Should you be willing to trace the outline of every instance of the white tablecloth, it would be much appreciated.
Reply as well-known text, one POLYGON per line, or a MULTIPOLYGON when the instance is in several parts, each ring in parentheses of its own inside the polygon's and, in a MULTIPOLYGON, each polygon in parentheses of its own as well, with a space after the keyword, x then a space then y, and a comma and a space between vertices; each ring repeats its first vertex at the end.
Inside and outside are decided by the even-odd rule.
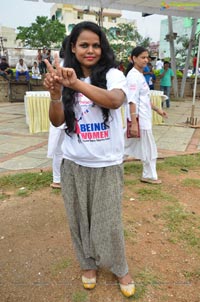
POLYGON ((26 123, 28 124, 30 133, 47 132, 49 131, 50 122, 49 119, 49 113, 50 95, 48 91, 28 91, 30 92, 26 92, 26 94, 24 98, 25 111, 26 117, 26 123))

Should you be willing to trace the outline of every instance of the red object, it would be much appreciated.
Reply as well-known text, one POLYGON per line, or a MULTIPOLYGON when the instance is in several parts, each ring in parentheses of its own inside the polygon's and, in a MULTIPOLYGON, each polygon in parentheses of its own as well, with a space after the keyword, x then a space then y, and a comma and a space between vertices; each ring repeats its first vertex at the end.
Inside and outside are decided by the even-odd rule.
POLYGON ((193 67, 196 67, 197 62, 197 58, 196 55, 193 59, 193 67))

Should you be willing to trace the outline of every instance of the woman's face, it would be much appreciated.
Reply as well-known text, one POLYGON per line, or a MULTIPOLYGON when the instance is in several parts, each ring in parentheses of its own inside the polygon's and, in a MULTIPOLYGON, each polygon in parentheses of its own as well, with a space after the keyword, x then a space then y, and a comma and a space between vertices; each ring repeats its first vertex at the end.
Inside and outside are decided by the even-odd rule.
POLYGON ((147 51, 142 52, 139 56, 135 57, 137 56, 133 56, 134 66, 134 67, 138 69, 143 70, 143 68, 147 65, 148 61, 149 55, 147 51))
POLYGON ((77 60, 78 60, 81 65, 84 75, 85 76, 89 76, 90 74, 91 67, 95 65, 100 60, 102 51, 101 52, 100 40, 98 35, 93 32, 88 30, 83 30, 80 34, 75 44, 76 45, 72 45, 72 51, 75 55, 77 60))

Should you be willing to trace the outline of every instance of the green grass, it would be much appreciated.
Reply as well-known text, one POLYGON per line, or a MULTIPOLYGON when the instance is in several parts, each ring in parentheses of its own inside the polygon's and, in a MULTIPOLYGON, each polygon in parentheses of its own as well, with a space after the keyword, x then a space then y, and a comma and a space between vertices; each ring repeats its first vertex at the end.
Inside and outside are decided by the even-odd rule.
POLYGON ((174 174, 175 173, 181 173, 185 172, 190 169, 194 169, 198 167, 200 167, 200 154, 196 154, 192 155, 188 155, 172 157, 166 158, 164 161, 160 162, 158 160, 157 164, 157 168, 160 170, 166 170, 174 174))
POLYGON ((6 194, 2 193, 0 193, 0 200, 5 200, 7 196, 6 194))
POLYGON ((185 186, 189 187, 193 187, 200 188, 200 179, 192 179, 188 178, 184 180, 183 180, 182 184, 185 186))
POLYGON ((124 165, 124 174, 127 175, 133 174, 135 176, 141 175, 142 169, 142 163, 139 161, 134 161, 132 162, 126 162, 124 165))
POLYGON ((132 243, 132 244, 136 243, 136 235, 135 222, 130 222, 132 223, 128 222, 130 223, 127 222, 125 227, 124 230, 124 236, 125 240, 130 240, 128 241, 132 243))
POLYGON ((20 196, 24 197, 28 196, 30 192, 27 188, 23 187, 19 188, 19 190, 17 191, 17 195, 20 196))
POLYGON ((76 291, 78 292, 73 293, 72 298, 72 302, 87 302, 88 300, 88 293, 86 292, 80 291, 76 291))
POLYGON ((127 186, 132 186, 138 184, 138 180, 136 179, 125 179, 124 181, 124 185, 127 186))
POLYGON ((136 192, 138 195, 138 199, 141 201, 164 201, 174 202, 175 200, 174 196, 171 195, 166 193, 163 191, 161 186, 156 186, 158 187, 153 186, 155 187, 143 187, 136 190, 136 192))
POLYGON ((61 271, 66 269, 71 266, 71 259, 63 259, 63 260, 57 263, 56 263, 53 265, 51 270, 53 275, 55 275, 59 273, 61 271))
POLYGON ((195 279, 194 278, 199 280, 200 278, 200 268, 198 268, 193 271, 184 271, 184 275, 186 279, 190 281, 191 279, 195 279))
POLYGON ((136 274, 135 279, 136 286, 136 290, 135 294, 131 300, 136 300, 140 299, 144 296, 147 291, 149 286, 157 287, 161 281, 160 277, 157 276, 151 269, 145 268, 145 269, 136 274))
POLYGON ((17 174, 0 177, 0 187, 4 188, 17 188, 15 189, 26 188, 23 190, 29 191, 38 190, 43 187, 47 186, 51 183, 52 179, 52 172, 48 171, 46 172, 29 173, 31 172, 23 173, 19 173, 17 174))
POLYGON ((190 212, 188 212, 177 202, 172 205, 166 207, 165 211, 162 216, 166 220, 167 226, 169 230, 172 234, 172 239, 169 241, 176 243, 182 241, 189 247, 193 247, 199 254, 200 250, 200 217, 195 215, 190 212))

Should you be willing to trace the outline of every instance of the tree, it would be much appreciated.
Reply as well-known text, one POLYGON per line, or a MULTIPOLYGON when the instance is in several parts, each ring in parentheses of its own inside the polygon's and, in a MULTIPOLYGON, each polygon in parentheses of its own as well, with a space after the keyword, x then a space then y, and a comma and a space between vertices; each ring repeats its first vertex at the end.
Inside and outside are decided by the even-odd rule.
POLYGON ((133 48, 137 45, 144 46, 142 47, 148 48, 150 43, 150 38, 144 38, 140 35, 136 29, 133 24, 127 23, 122 23, 117 26, 118 27, 113 27, 109 29, 104 29, 112 47, 113 48, 117 58, 119 61, 122 60, 126 62, 133 48))
POLYGON ((36 18, 36 22, 32 23, 30 27, 17 27, 18 32, 19 31, 17 35, 16 40, 21 40, 24 44, 24 46, 35 48, 41 48, 45 46, 50 48, 51 46, 55 47, 58 46, 59 48, 65 36, 66 32, 65 25, 60 23, 58 20, 52 20, 47 18, 49 17, 41 16, 37 16, 36 18))
MULTIPOLYGON (((190 38, 188 36, 184 35, 185 36, 179 36, 176 41, 177 46, 176 51, 176 61, 179 66, 183 67, 185 64, 186 59, 189 46, 190 42, 190 38)), ((192 49, 191 56, 194 57, 194 56, 198 51, 198 44, 200 32, 197 32, 194 39, 192 49)))

